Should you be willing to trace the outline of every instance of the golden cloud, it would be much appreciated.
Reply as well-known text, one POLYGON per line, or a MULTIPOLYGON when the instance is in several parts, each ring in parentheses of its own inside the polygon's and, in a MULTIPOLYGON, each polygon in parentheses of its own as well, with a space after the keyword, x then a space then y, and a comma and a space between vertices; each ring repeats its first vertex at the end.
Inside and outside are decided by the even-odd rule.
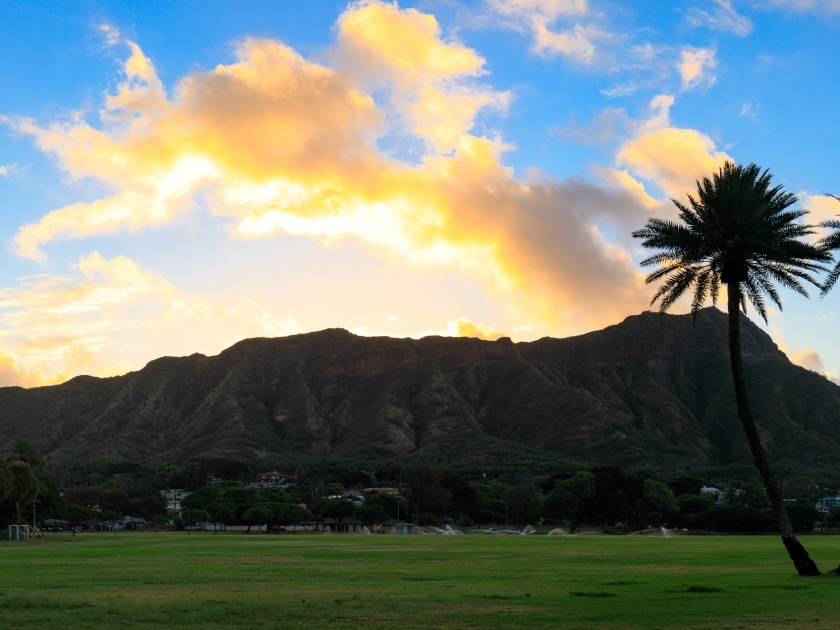
POLYGON ((273 315, 265 305, 253 300, 227 305, 208 301, 194 295, 184 293, 165 279, 141 267, 123 255, 109 260, 95 252, 78 260, 76 277, 39 276, 23 280, 21 288, 0 290, 0 326, 3 330, 1 345, 8 351, 0 351, 0 383, 28 386, 57 383, 80 373, 92 373, 99 376, 114 376, 133 370, 129 355, 142 364, 155 357, 153 348, 165 346, 174 354, 199 351, 215 353, 243 338, 262 335, 275 336, 300 332, 295 320, 273 315), (38 366, 33 372, 18 364, 38 366))
POLYGON ((497 330, 491 325, 479 322, 479 323, 474 322, 466 317, 461 317, 447 322, 446 327, 440 330, 429 329, 421 332, 415 337, 422 337, 435 335, 449 337, 469 337, 487 340, 497 340, 506 334, 497 330))
MULTIPOLYGON (((18 131, 32 135, 43 150, 54 154, 73 177, 95 177, 115 187, 114 196, 58 209, 20 230, 15 240, 21 254, 35 259, 48 241, 160 226, 188 209, 197 192, 204 191, 213 214, 230 218, 234 238, 267 238, 279 232, 316 238, 327 244, 353 239, 405 266, 456 269, 479 280, 491 296, 505 304, 516 325, 533 325, 557 332, 579 331, 612 322, 647 305, 640 277, 624 247, 603 237, 598 225, 643 221, 650 204, 627 186, 600 187, 578 179, 565 182, 520 180, 500 160, 507 147, 500 139, 470 134, 476 114, 486 106, 504 106, 508 96, 476 83, 483 72, 484 59, 457 42, 443 40, 434 17, 375 0, 351 6, 339 19, 334 68, 309 61, 273 39, 247 39, 237 47, 237 62, 187 76, 167 96, 152 63, 134 43, 125 68, 126 79, 106 101, 100 129, 81 121, 41 126, 28 118, 10 121, 18 131), (377 140, 397 132, 409 148, 420 139, 427 149, 416 161, 401 161, 378 150, 377 140), (404 124, 396 131, 390 120, 395 116, 404 124)), ((648 137, 625 148, 624 159, 631 169, 653 163, 669 178, 667 155, 648 137)), ((128 268, 120 261, 110 261, 107 269, 128 268)), ((140 286, 151 286, 143 274, 140 286)))

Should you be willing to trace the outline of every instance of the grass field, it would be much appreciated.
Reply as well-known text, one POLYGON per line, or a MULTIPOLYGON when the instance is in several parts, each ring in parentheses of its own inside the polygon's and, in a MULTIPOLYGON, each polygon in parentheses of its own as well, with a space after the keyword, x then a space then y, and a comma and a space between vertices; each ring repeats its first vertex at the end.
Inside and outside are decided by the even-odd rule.
MULTIPOLYGON (((0 627, 5 628, 373 628, 806 628, 837 628, 840 576, 829 574, 816 578, 798 578, 777 537, 605 537, 285 535, 194 534, 176 533, 144 533, 52 535, 45 541, 0 542, 0 627)), ((804 542, 824 571, 840 565, 840 537, 810 536, 804 542)))

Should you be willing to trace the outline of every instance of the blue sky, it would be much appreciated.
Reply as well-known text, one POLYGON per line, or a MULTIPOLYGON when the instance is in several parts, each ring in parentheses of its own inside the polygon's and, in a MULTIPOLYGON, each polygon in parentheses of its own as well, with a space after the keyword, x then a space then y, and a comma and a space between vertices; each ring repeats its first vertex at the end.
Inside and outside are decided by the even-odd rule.
MULTIPOLYGON (((622 2, 575 0, 452 1, 347 3, 287 0, 278 2, 17 2, 0 6, 0 215, 3 242, 0 292, 0 384, 38 385, 81 373, 118 374, 165 354, 214 353, 246 336, 289 334, 339 325, 363 334, 512 336, 520 340, 574 334, 602 327, 646 308, 648 292, 637 264, 642 255, 628 234, 650 216, 672 216, 668 196, 678 196, 725 159, 760 163, 822 220, 840 212, 822 193, 840 191, 836 72, 840 54, 840 2, 833 0, 622 2)), ((824 299, 786 296, 784 313, 773 312, 768 331, 796 362, 833 376, 840 372, 835 293, 824 299)))

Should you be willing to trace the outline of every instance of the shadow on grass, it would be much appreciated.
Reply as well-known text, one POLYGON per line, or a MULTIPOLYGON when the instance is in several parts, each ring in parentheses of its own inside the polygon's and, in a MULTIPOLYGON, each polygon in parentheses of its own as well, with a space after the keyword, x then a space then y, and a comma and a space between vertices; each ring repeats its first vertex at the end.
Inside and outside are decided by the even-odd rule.
POLYGON ((725 592, 724 589, 717 587, 701 585, 691 585, 686 588, 686 592, 693 593, 720 593, 725 592))
POLYGON ((583 597, 600 598, 615 597, 616 595, 612 593, 604 591, 574 591, 570 592, 570 596, 583 597))

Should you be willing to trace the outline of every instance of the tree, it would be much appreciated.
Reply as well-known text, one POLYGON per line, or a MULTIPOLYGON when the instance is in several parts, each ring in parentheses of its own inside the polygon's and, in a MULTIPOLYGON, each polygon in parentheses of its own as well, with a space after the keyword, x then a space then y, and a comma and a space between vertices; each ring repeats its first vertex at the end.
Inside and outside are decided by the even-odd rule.
POLYGON ((537 520, 540 516, 542 506, 542 502, 533 480, 528 480, 510 487, 506 490, 506 504, 509 510, 511 519, 522 527, 537 520))
POLYGON ((425 462, 420 462, 411 465, 404 470, 402 476, 402 483, 409 503, 415 514, 415 523, 419 524, 420 513, 424 510, 436 510, 445 509, 451 497, 450 493, 441 486, 442 474, 437 468, 425 462))
POLYGON ((33 467, 41 466, 41 457, 34 443, 29 440, 24 438, 20 438, 13 443, 9 448, 9 457, 10 461, 18 461, 26 463, 33 467))
MULTIPOLYGON (((840 221, 834 219, 821 222, 819 225, 823 228, 833 230, 829 235, 819 241, 818 244, 824 251, 829 252, 840 250, 840 221)), ((821 294, 824 296, 836 283, 840 275, 840 260, 838 260, 833 268, 829 273, 823 285, 821 294)), ((828 196, 840 202, 840 197, 830 194, 828 196)))
POLYGON ((12 486, 12 491, 10 497, 15 504, 17 522, 21 523, 21 508, 33 502, 37 497, 40 491, 40 485, 38 479, 31 466, 27 463, 21 460, 10 461, 9 466, 13 481, 12 486))
POLYGON ((551 518, 558 520, 566 518, 571 522, 569 533, 573 534, 580 526, 587 513, 596 490, 596 482, 595 475, 590 472, 580 471, 571 478, 557 483, 547 497, 544 506, 546 514, 551 518))
POLYGON ((14 477, 10 466, 8 462, 0 460, 0 502, 11 497, 14 486, 14 477))
POLYGON ((451 515, 467 515, 473 519, 480 518, 481 508, 481 504, 480 497, 476 489, 461 477, 453 476, 446 476, 441 481, 441 486, 451 494, 451 498, 449 507, 451 515))
POLYGON ((818 488, 814 482, 807 476, 797 475, 786 479, 782 485, 782 491, 783 497, 790 499, 805 500, 810 498, 818 488))
POLYGON ((169 525, 170 521, 169 517, 160 513, 159 515, 155 516, 153 524, 154 524, 155 536, 159 527, 163 527, 169 525))
POLYGON ((190 493, 182 500, 181 505, 182 509, 197 509, 206 510, 209 505, 221 494, 218 488, 211 485, 199 487, 196 491, 190 493))
POLYGON ((37 519, 39 522, 49 518, 60 518, 64 516, 65 502, 59 488, 55 481, 40 471, 35 471, 39 486, 39 493, 36 498, 37 504, 37 519))
POLYGON ((642 502, 644 507, 643 512, 651 525, 660 526, 665 521, 679 513, 680 507, 671 489, 664 483, 658 482, 652 479, 646 479, 643 483, 643 491, 642 502))
POLYGON ((388 514, 382 505, 377 503, 369 503, 368 502, 356 507, 354 512, 354 516, 366 525, 373 525, 379 523, 383 523, 389 519, 388 514))
POLYGON ((684 526, 689 519, 694 516, 701 513, 714 505, 714 501, 708 494, 702 495, 685 494, 677 497, 677 501, 679 508, 679 512, 677 518, 677 523, 680 527, 684 526))
POLYGON ((231 524, 236 521, 238 511, 236 503, 231 499, 224 497, 219 497, 208 506, 208 510, 211 515, 211 518, 214 524, 214 534, 215 532, 215 524, 220 523, 226 525, 231 524))
MULTIPOLYGON (((191 508, 193 509, 186 509, 182 510, 181 517, 188 527, 191 527, 201 522, 208 522, 212 519, 210 515, 206 510, 191 508)), ((188 529, 188 536, 190 533, 190 529, 188 529)))
POLYGON ((65 517, 68 522, 73 523, 81 523, 85 522, 92 526, 96 522, 101 520, 101 514, 96 510, 86 506, 74 505, 67 505, 65 512, 65 517))
POLYGON ((244 512, 242 519, 248 526, 248 532, 250 532, 250 528, 255 525, 258 526, 258 534, 259 532, 259 526, 270 523, 274 518, 274 512, 266 505, 257 505, 244 512))
POLYGON ((339 528, 343 519, 352 516, 355 510, 354 504, 348 500, 341 498, 339 499, 331 499, 323 501, 317 504, 317 512, 321 518, 330 518, 335 519, 337 528, 339 528))
POLYGON ((712 178, 697 182, 697 198, 688 194, 689 206, 673 200, 679 211, 680 222, 651 218, 644 228, 633 233, 646 248, 659 250, 641 265, 659 267, 646 278, 647 283, 662 281, 650 304, 659 303, 660 312, 664 312, 687 292, 691 292, 691 313, 694 318, 708 298, 716 305, 721 287, 725 284, 729 319, 729 351, 737 411, 755 464, 762 478, 784 544, 800 575, 819 575, 818 568, 796 536, 785 507, 778 481, 772 471, 749 407, 741 350, 740 313, 750 304, 767 321, 765 298, 769 298, 781 311, 782 305, 775 283, 808 297, 803 282, 822 287, 811 273, 826 270, 823 264, 833 259, 824 247, 816 247, 803 239, 814 233, 813 226, 798 222, 807 212, 788 209, 797 201, 795 196, 782 190, 781 186, 771 187, 771 175, 754 164, 739 167, 728 161, 712 178))
MULTIPOLYGON (((312 512, 308 509, 296 504, 289 503, 283 504, 274 516, 275 520, 284 526, 295 526, 304 521, 308 521, 312 520, 313 516, 312 512)), ((293 527, 293 534, 295 532, 293 527)))

